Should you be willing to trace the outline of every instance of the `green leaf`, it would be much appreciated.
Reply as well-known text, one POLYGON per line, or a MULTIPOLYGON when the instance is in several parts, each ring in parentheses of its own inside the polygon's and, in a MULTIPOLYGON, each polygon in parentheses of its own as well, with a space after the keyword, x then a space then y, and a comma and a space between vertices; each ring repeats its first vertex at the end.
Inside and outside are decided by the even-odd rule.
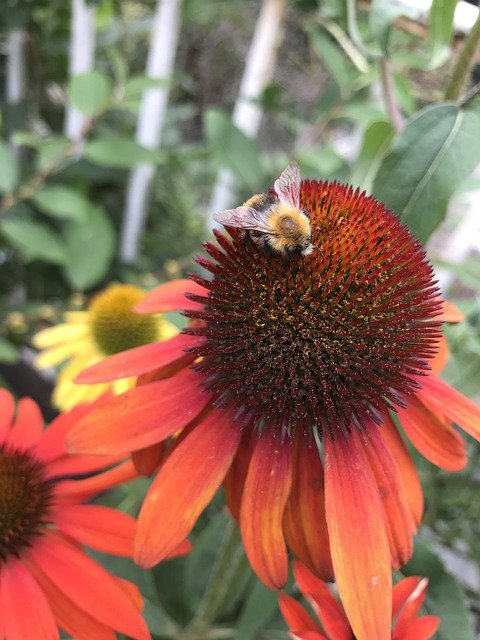
POLYGON ((43 212, 57 218, 77 221, 81 222, 85 220, 92 205, 90 201, 80 192, 72 188, 58 185, 53 185, 44 187, 32 197, 33 203, 43 212))
POLYGON ((39 145, 37 160, 37 168, 41 171, 49 170, 52 165, 59 163, 61 163, 61 159, 66 156, 71 145, 71 142, 66 138, 60 136, 56 136, 50 138, 39 145))
POLYGON ((352 185, 357 186, 370 193, 372 188, 373 180, 394 136, 394 129, 391 123, 384 120, 371 123, 364 133, 362 147, 354 166, 350 181, 352 185))
POLYGON ((57 264, 62 264, 66 262, 67 256, 63 242, 58 233, 46 225, 41 223, 19 219, 4 218, 0 228, 2 233, 12 245, 19 249, 25 256, 29 260, 33 260, 38 259, 48 263, 57 264))
POLYGON ((441 616, 441 624, 436 636, 440 640, 474 640, 474 633, 465 602, 465 595, 459 583, 451 574, 447 572, 440 558, 433 552, 427 542, 417 537, 415 543, 415 552, 409 563, 403 567, 402 572, 406 576, 413 575, 428 577, 429 581, 427 596, 424 607, 429 614, 441 616))
POLYGON ((126 83, 124 89, 124 99, 131 100, 136 98, 138 99, 144 91, 151 89, 163 88, 167 87, 170 81, 164 78, 151 78, 144 76, 137 76, 129 79, 126 83))
POLYGON ((241 613, 237 621, 235 640, 252 640, 258 637, 257 632, 275 613, 278 607, 277 594, 270 590, 257 580, 253 588, 248 595, 241 613))
POLYGON ((81 291, 89 289, 103 279, 109 267, 114 254, 116 241, 113 225, 103 209, 98 206, 91 206, 87 213, 84 223, 68 222, 65 227, 64 234, 68 258, 64 268, 65 274, 72 287, 81 291))
POLYGON ((157 154, 153 151, 139 145, 131 138, 113 136, 108 136, 98 137, 87 144, 84 150, 84 156, 92 162, 104 166, 119 168, 129 168, 141 163, 152 163, 157 161, 157 154))
POLYGON ((72 104, 79 112, 88 117, 96 116, 106 109, 109 103, 112 90, 112 84, 110 79, 105 75, 97 71, 93 71, 74 76, 70 81, 68 89, 68 95, 72 104))
POLYGON ((16 363, 19 359, 19 355, 17 349, 8 341, 1 337, 0 338, 0 362, 7 364, 12 364, 16 363))
POLYGON ((206 136, 213 153, 218 161, 226 166, 253 192, 258 192, 259 187, 265 182, 265 173, 261 163, 259 152, 254 142, 250 139, 234 125, 228 116, 218 110, 210 109, 205 115, 206 136))
POLYGON ((0 140, 0 192, 11 192, 17 185, 19 176, 18 165, 7 144, 0 140))
POLYGON ((372 0, 370 15, 370 30, 376 42, 384 53, 388 53, 389 49, 390 36, 397 16, 402 15, 415 19, 418 13, 412 8, 398 3, 393 0, 372 0))
POLYGON ((454 13, 457 4, 457 0, 433 0, 429 16, 429 37, 432 47, 432 52, 430 60, 429 68, 432 69, 437 67, 444 63, 448 57, 450 50, 449 46, 452 38, 454 13))
POLYGON ((374 196, 399 215, 421 242, 425 242, 444 217, 449 199, 459 185, 473 170, 480 160, 480 146, 474 142, 480 140, 480 117, 477 103, 466 109, 461 109, 452 104, 437 105, 425 108, 407 124, 403 131, 398 135, 391 151, 383 160, 374 182, 373 190, 374 196))
POLYGON ((313 48, 319 59, 322 65, 326 67, 332 77, 340 88, 344 89, 350 84, 355 73, 344 53, 337 45, 331 37, 326 33, 317 29, 312 28, 308 30, 313 48))

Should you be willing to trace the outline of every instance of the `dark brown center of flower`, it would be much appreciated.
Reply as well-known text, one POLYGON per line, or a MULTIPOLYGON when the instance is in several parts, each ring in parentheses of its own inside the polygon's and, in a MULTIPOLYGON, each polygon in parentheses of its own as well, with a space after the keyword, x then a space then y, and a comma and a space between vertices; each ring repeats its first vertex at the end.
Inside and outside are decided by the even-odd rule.
POLYGON ((7 559, 9 555, 19 556, 24 548, 30 545, 32 538, 40 533, 42 528, 47 524, 49 508, 51 500, 51 484, 44 476, 44 470, 42 464, 34 459, 27 451, 19 451, 0 444, 0 564, 7 559))
POLYGON ((158 321, 153 315, 141 315, 134 312, 133 308, 145 295, 144 291, 132 285, 119 284, 111 286, 96 296, 91 302, 89 308, 91 318, 92 334, 99 350, 106 355, 110 355, 139 346, 154 342, 158 336, 158 321))
POLYGON ((439 323, 434 320, 440 306, 430 267, 419 245, 394 215, 372 199, 347 187, 313 181, 302 184, 301 206, 310 214, 315 251, 308 257, 284 257, 273 252, 268 254, 238 231, 231 230, 231 239, 216 233, 220 248, 208 242, 206 250, 214 260, 201 259, 197 261, 214 275, 212 281, 194 278, 210 290, 202 312, 187 313, 204 324, 188 331, 205 337, 205 342, 195 352, 201 358, 194 366, 202 375, 205 388, 216 393, 216 405, 230 407, 245 422, 253 423, 260 430, 266 421, 288 434, 299 424, 311 426, 321 437, 324 429, 349 431, 353 426, 362 427, 370 418, 380 423, 382 412, 404 403, 404 397, 418 388, 418 379, 428 368, 428 361, 436 351, 439 323))

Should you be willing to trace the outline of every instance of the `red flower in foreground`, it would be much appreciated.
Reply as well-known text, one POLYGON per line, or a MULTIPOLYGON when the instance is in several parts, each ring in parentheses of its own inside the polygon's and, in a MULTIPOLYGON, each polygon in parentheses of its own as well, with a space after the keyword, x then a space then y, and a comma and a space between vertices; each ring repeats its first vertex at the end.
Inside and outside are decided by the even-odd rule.
MULTIPOLYGON (((302 564, 294 562, 295 579, 300 590, 311 606, 321 624, 317 623, 299 602, 287 595, 280 593, 279 602, 281 612, 294 640, 353 640, 354 636, 349 623, 341 606, 332 595, 326 585, 314 575, 302 564)), ((393 587, 392 625, 391 640, 429 640, 439 627, 440 619, 435 616, 417 617, 425 598, 428 581, 424 578, 409 577, 403 579, 393 587)))
POLYGON ((216 232, 217 244, 204 245, 210 257, 197 259, 212 277, 172 282, 158 288, 135 308, 140 312, 165 312, 180 308, 192 321, 192 326, 173 339, 112 356, 78 376, 81 383, 96 383, 128 376, 143 376, 139 386, 88 415, 70 434, 71 450, 101 454, 145 450, 150 457, 156 445, 181 430, 150 488, 139 517, 135 551, 136 561, 145 568, 156 564, 187 535, 223 481, 230 509, 239 522, 247 555, 258 577, 271 588, 282 588, 288 577, 288 548, 323 580, 336 580, 345 610, 358 640, 384 640, 390 634, 391 570, 411 557, 412 539, 423 510, 422 492, 415 468, 389 412, 395 410, 410 441, 431 461, 447 469, 460 469, 466 462, 463 442, 451 422, 455 422, 477 439, 480 435, 480 408, 433 375, 430 366, 440 339, 440 321, 448 319, 432 280, 432 271, 419 245, 398 219, 375 200, 345 186, 308 180, 301 185, 301 206, 311 215, 313 254, 289 259, 266 252, 231 228, 228 236, 216 232))
POLYGON ((81 504, 95 494, 137 476, 130 461, 102 473, 82 480, 62 479, 91 473, 108 464, 119 460, 118 454, 107 459, 85 455, 69 456, 65 453, 64 438, 70 428, 88 409, 81 406, 59 417, 44 432, 42 418, 36 403, 27 397, 19 401, 16 416, 13 398, 7 391, 0 389, 0 638, 8 640, 59 639, 59 628, 80 640, 113 640, 115 630, 139 640, 147 640, 150 635, 141 615, 142 599, 135 585, 110 574, 81 550, 81 543, 101 551, 127 557, 132 557, 135 520, 130 516, 107 507, 81 504))

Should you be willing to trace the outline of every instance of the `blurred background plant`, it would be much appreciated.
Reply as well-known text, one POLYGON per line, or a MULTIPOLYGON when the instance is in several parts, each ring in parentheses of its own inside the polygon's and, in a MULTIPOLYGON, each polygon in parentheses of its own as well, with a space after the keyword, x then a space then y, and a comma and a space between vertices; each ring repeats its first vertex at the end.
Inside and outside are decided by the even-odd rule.
MULTIPOLYGON (((147 288, 193 269, 192 257, 210 232, 211 214, 266 188, 292 158, 298 161, 305 177, 350 182, 375 195, 399 215, 426 246, 445 294, 466 312, 466 322, 446 328, 452 354, 444 375, 458 389, 478 400, 480 396, 480 170, 480 22, 475 5, 454 0, 263 0, 92 0, 10 0, 0 8, 1 84, 6 88, 1 103, 0 188, 0 385, 36 397, 49 417, 51 382, 32 369, 31 335, 41 328, 58 322, 65 309, 79 309, 92 294, 111 282, 121 281, 147 288)), ((444 473, 417 456, 427 499, 425 523, 414 558, 404 572, 431 578, 426 611, 443 617, 438 639, 472 640, 480 631, 480 515, 478 446, 470 442, 470 467, 455 475, 444 473)), ((206 512, 196 533, 195 551, 186 558, 170 561, 147 573, 126 565, 124 574, 138 582, 148 598, 147 617, 156 638, 173 637, 198 610, 218 621, 208 638, 286 638, 286 632, 276 607, 276 596, 256 582, 243 556, 232 556, 232 581, 227 593, 216 599, 204 593, 226 525, 222 497, 206 512)), ((144 480, 131 487, 114 491, 106 500, 134 512, 144 480)))

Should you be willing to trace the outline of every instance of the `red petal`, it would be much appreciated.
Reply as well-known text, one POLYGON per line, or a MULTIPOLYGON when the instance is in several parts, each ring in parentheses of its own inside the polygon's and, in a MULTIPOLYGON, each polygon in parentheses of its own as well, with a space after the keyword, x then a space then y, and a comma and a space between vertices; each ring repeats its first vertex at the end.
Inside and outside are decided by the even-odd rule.
POLYGON ((241 431, 237 424, 232 424, 231 415, 226 411, 213 411, 199 423, 174 449, 160 469, 145 499, 139 516, 137 534, 135 542, 135 560, 143 567, 151 567, 169 554, 189 534, 200 514, 210 501, 223 480, 240 441, 241 431))
POLYGON ((92 384, 129 377, 141 375, 161 368, 179 359, 185 360, 185 365, 194 360, 194 356, 186 355, 184 350, 197 345, 201 342, 201 338, 180 334, 170 339, 134 348, 112 355, 91 366, 84 370, 76 377, 75 382, 81 384, 92 384))
POLYGON ((7 562, 2 564, 0 575, 0 608, 4 632, 8 640, 55 640, 59 638, 58 628, 48 601, 45 595, 36 581, 20 561, 10 557, 7 562))
POLYGON ((325 491, 326 513, 333 565, 340 595, 347 617, 358 640, 384 640, 390 637, 391 607, 392 598, 390 549, 378 490, 368 462, 360 445, 358 433, 353 429, 348 438, 339 433, 335 439, 329 433, 325 433, 325 491))
POLYGON ((255 573, 269 588, 278 589, 282 588, 288 579, 288 560, 282 525, 283 514, 292 483, 291 443, 287 442, 282 443, 279 438, 273 435, 268 429, 259 435, 254 447, 243 492, 240 515, 240 525, 245 551, 255 573))
POLYGON ((171 558, 188 554, 192 549, 192 544, 187 540, 185 540, 181 543, 166 556, 166 558, 171 558))
POLYGON ((13 397, 6 389, 0 389, 0 443, 4 440, 13 422, 15 407, 15 402, 13 397))
POLYGON ((126 453, 153 445, 165 439, 192 421, 202 410, 210 399, 210 395, 199 388, 199 375, 189 370, 172 378, 138 387, 112 399, 97 410, 93 410, 72 429, 67 438, 67 444, 71 452, 92 453, 101 454, 126 453))
POLYGON ((422 379, 422 388, 416 393, 427 406, 434 405, 437 410, 443 414, 450 420, 454 422, 475 439, 480 440, 480 407, 462 394, 451 387, 448 384, 434 376, 429 376, 422 379))
POLYGON ((400 477, 397 465, 379 432, 379 428, 371 423, 367 434, 362 433, 360 439, 377 485, 385 518, 391 553, 393 567, 397 569, 408 561, 413 551, 413 535, 415 531, 415 526, 400 477))
POLYGON ((143 620, 130 599, 118 584, 116 579, 104 569, 76 547, 67 543, 57 534, 51 532, 40 540, 30 551, 31 559, 49 579, 70 599, 79 607, 107 626, 138 640, 150 640, 150 636, 143 620))
POLYGON ((240 520, 241 500, 250 462, 251 457, 253 450, 251 434, 244 433, 231 466, 224 481, 224 488, 229 509, 238 524, 240 520))
POLYGON ((310 631, 319 632, 318 626, 309 615, 305 609, 293 598, 285 594, 281 593, 279 595, 279 607, 283 617, 290 631, 298 635, 300 632, 310 631))
POLYGON ((443 322, 452 323, 456 323, 461 322, 465 320, 465 315, 452 303, 447 301, 443 301, 442 306, 442 311, 441 315, 437 316, 434 320, 439 320, 443 322))
POLYGON ((342 608, 330 592, 326 584, 315 576, 304 566, 297 562, 294 565, 294 571, 295 579, 302 593, 309 601, 328 635, 336 640, 351 640, 352 636, 352 631, 342 608))
POLYGON ((55 487, 55 491, 56 499, 62 503, 75 504, 86 500, 96 494, 118 485, 136 478, 137 473, 131 461, 128 460, 123 463, 113 468, 85 479, 79 480, 68 480, 59 482, 55 487))
POLYGON ((133 309, 138 313, 160 313, 181 310, 197 310, 202 308, 202 305, 197 302, 193 302, 185 297, 185 292, 193 293, 199 295, 208 296, 208 290, 191 280, 183 279, 168 282, 161 285, 145 296, 133 309))
POLYGON ((54 522, 59 529, 77 541, 101 552, 128 557, 133 557, 133 540, 135 532, 136 521, 132 516, 108 507, 97 505, 75 505, 73 506, 63 506, 56 511, 54 522))
POLYGON ((5 441, 12 446, 24 449, 29 448, 36 444, 41 438, 43 430, 43 418, 39 408, 35 401, 28 397, 25 397, 20 399, 17 405, 17 412, 14 424, 7 435, 5 441))
POLYGON ((411 576, 404 578, 396 584, 393 588, 392 617, 395 618, 401 609, 415 590, 422 579, 416 576, 411 576))
POLYGON ((440 618, 433 616, 426 616, 417 619, 399 631, 395 628, 392 634, 392 640, 429 640, 436 632, 440 625, 440 618))
POLYGON ((285 509, 283 525, 288 546, 297 558, 319 576, 322 580, 333 581, 334 575, 329 546, 328 533, 325 515, 323 464, 315 443, 309 446, 303 434, 295 440, 293 451, 294 463, 293 478, 291 492, 285 509))
POLYGON ((116 640, 116 635, 114 631, 99 622, 82 610, 63 594, 64 593, 53 584, 34 563, 28 561, 29 570, 30 570, 46 595, 58 625, 77 640, 112 640, 116 640))
POLYGON ((125 454, 117 454, 113 456, 75 455, 69 455, 67 454, 60 458, 49 463, 46 469, 46 474, 48 478, 80 475, 98 471, 106 468, 120 461, 125 458, 125 454))
POLYGON ((397 411, 400 422, 405 432, 412 443, 424 457, 434 464, 448 471, 456 471, 463 468, 467 462, 464 441, 449 422, 431 411, 415 396, 408 399, 409 404, 406 409, 399 408, 397 411))
POLYGON ((159 443, 146 448, 135 451, 131 454, 132 461, 139 475, 150 476, 160 465, 165 455, 165 447, 164 443, 159 443))
POLYGON ((422 489, 415 466, 405 445, 400 435, 389 414, 385 414, 382 426, 378 433, 385 442, 393 457, 397 465, 404 488, 407 501, 411 511, 415 527, 417 528, 423 513, 423 494, 422 489))

